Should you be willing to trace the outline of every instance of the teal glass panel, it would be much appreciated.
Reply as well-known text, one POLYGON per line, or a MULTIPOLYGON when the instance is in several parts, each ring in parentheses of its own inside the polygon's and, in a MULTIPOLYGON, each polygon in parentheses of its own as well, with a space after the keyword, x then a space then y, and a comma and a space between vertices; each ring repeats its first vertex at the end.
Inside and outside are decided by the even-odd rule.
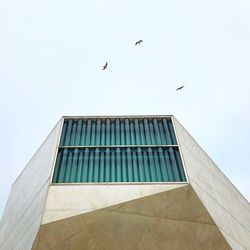
MULTIPOLYGON (((57 159, 54 172, 53 178, 53 182, 57 182, 56 178, 58 177, 59 180, 59 174, 58 172, 61 167, 62 169, 61 165, 62 165, 63 152, 61 151, 59 151, 57 155, 57 159)), ((63 165, 65 165, 64 163, 63 165)))
POLYGON ((155 118, 151 119, 147 118, 141 119, 137 118, 125 119, 118 118, 114 119, 109 118, 105 119, 94 119, 66 119, 63 126, 60 146, 100 146, 123 145, 175 145, 177 144, 172 123, 170 118, 155 118))
POLYGON ((127 175, 128 170, 126 160, 126 154, 123 150, 121 153, 122 170, 122 180, 120 181, 125 182, 128 180, 128 173, 127 175))
POLYGON ((145 178, 145 182, 151 182, 151 178, 150 171, 149 161, 147 153, 147 151, 144 151, 142 152, 143 158, 144 174, 145 178))
POLYGON ((97 120, 96 129, 96 140, 94 144, 93 144, 94 146, 96 142, 97 145, 101 145, 101 120, 99 119, 97 120))
POLYGON ((104 151, 105 163, 104 169, 105 175, 104 182, 111 182, 110 168, 111 166, 111 158, 110 149, 108 148, 104 151))
POLYGON ((89 149, 85 149, 83 152, 84 156, 84 161, 83 165, 82 174, 81 178, 82 182, 87 182, 88 173, 89 159, 89 149))
POLYGON ((53 180, 54 183, 68 183, 91 182, 97 183, 100 182, 178 182, 186 181, 184 172, 179 152, 177 147, 125 147, 119 148, 60 148, 58 154, 53 180))
POLYGON ((100 178, 99 176, 100 168, 100 161, 99 163, 100 153, 98 147, 95 151, 94 165, 93 172, 93 182, 99 182, 100 178))
POLYGON ((116 171, 115 169, 116 173, 116 178, 117 182, 121 182, 122 180, 122 175, 121 160, 121 153, 119 148, 117 148, 116 151, 116 157, 115 155, 116 161, 116 166, 115 164, 116 171))
POLYGON ((101 152, 100 155, 100 165, 99 178, 100 182, 104 182, 105 178, 104 172, 105 174, 104 163, 105 159, 104 156, 104 152, 101 152))

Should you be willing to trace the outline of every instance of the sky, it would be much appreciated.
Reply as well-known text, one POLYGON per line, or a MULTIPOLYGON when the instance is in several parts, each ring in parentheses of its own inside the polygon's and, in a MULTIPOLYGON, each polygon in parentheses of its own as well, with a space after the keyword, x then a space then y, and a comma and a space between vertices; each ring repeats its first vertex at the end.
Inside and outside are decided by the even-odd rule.
POLYGON ((204 0, 200 1, 196 0, 128 0, 124 1, 106 0, 65 1, 51 0, 11 0, 0 0, 0 144, 0 217, 4 209, 12 184, 59 119, 64 115, 174 115, 215 162, 222 171, 245 197, 250 201, 250 165, 249 161, 250 121, 250 4, 249 0, 204 0), (102 72, 102 67, 108 60, 108 69, 102 72), (144 42, 139 46, 134 45, 140 38, 144 42), (175 90, 181 85, 186 85, 180 92, 175 90))

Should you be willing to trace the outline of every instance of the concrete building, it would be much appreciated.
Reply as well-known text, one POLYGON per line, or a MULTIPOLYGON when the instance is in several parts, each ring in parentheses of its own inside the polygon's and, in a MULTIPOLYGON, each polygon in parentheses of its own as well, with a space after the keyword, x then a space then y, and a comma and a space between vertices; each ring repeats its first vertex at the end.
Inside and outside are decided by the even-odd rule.
POLYGON ((176 119, 172 116, 126 116, 122 117, 63 117, 57 124, 32 158, 13 185, 0 224, 0 249, 6 250, 13 249, 137 249, 250 249, 250 207, 248 202, 231 183, 176 119))

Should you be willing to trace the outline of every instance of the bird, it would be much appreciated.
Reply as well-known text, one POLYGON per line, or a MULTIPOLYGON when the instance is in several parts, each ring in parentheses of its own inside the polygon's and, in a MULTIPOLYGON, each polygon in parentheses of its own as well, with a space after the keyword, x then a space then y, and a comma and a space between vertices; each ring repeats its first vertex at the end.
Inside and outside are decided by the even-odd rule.
POLYGON ((108 63, 107 61, 106 63, 103 67, 103 70, 107 69, 108 63))
POLYGON ((180 90, 185 87, 183 86, 181 86, 177 88, 176 91, 180 90))
POLYGON ((135 46, 139 44, 140 45, 142 41, 143 43, 143 40, 140 40, 136 42, 135 45, 135 46))

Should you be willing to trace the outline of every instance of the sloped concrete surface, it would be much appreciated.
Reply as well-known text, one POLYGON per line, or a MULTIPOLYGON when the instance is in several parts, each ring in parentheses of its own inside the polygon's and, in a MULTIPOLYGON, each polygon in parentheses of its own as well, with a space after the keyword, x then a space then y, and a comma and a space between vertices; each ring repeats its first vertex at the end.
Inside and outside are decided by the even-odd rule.
POLYGON ((33 249, 39 250, 46 249, 70 249, 74 250, 83 249, 106 249, 110 250, 115 249, 184 249, 189 250, 202 249, 204 250, 209 249, 213 250, 218 249, 230 249, 228 244, 197 196, 189 184, 188 186, 181 187, 130 201, 113 206, 54 222, 42 225, 37 236, 33 249))
POLYGON ((47 192, 51 175, 60 130, 61 120, 46 139, 22 172, 13 185, 9 197, 6 207, 4 211, 0 225, 0 250, 19 249, 31 249, 40 225, 45 204, 47 192))
POLYGON ((108 185, 106 184, 102 185, 98 184, 76 185, 51 185, 49 188, 42 224, 48 223, 88 212, 107 207, 124 202, 143 197, 149 195, 173 189, 186 185, 186 183, 172 183, 156 184, 152 183, 153 184, 114 184, 108 185))
POLYGON ((225 237, 233 249, 250 249, 250 207, 249 203, 233 185, 219 169, 216 165, 182 126, 174 117, 174 126, 176 130, 176 134, 179 142, 179 146, 182 153, 189 181, 194 190, 225 237))

